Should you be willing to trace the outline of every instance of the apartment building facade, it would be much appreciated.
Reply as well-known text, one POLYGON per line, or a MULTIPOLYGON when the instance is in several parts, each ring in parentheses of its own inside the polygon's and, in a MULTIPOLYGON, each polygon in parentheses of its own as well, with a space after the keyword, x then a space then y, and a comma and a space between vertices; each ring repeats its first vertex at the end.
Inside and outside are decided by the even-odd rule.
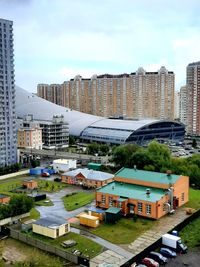
POLYGON ((188 106, 188 91, 187 86, 182 86, 180 89, 179 107, 179 115, 180 121, 186 125, 187 127, 187 122, 188 106))
POLYGON ((188 134, 196 135, 200 135, 200 61, 188 64, 187 69, 187 76, 186 83, 188 92, 187 97, 188 97, 187 114, 187 130, 188 134))
POLYGON ((169 119, 174 119, 174 73, 168 70, 162 66, 158 72, 146 72, 143 68, 139 68, 137 71, 130 74, 125 74, 113 75, 107 74, 96 76, 98 75, 94 75, 89 79, 85 79, 78 75, 69 81, 64 82, 56 92, 58 94, 57 98, 49 98, 47 93, 50 87, 53 93, 54 92, 53 85, 38 84, 37 91, 37 95, 54 103, 62 105, 81 112, 106 117, 122 117, 136 119, 146 118, 169 119), (62 99, 61 101, 57 99, 62 99))
POLYGON ((17 120, 18 124, 18 148, 23 148, 38 149, 42 149, 42 144, 43 146, 42 139, 42 129, 39 124, 39 123, 33 121, 33 116, 29 115, 28 115, 23 119, 19 119, 17 120))
POLYGON ((16 126, 15 103, 14 66, 14 60, 13 37, 13 22, 8 20, 0 19, 0 152, 0 166, 10 165, 17 162, 17 145, 16 126))

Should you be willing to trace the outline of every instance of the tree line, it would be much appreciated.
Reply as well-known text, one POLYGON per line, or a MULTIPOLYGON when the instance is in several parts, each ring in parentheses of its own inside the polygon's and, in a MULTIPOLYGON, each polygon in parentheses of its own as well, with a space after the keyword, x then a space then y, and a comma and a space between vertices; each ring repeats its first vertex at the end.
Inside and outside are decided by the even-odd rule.
POLYGON ((0 220, 3 219, 19 215, 29 212, 34 205, 34 203, 33 199, 24 194, 19 194, 21 195, 13 195, 10 200, 8 204, 0 204, 0 220))
POLYGON ((190 184, 200 188, 200 154, 194 154, 190 157, 184 158, 178 158, 172 157, 170 150, 167 146, 159 143, 155 141, 152 141, 147 148, 140 147, 136 145, 132 144, 122 145, 114 148, 112 155, 112 161, 118 169, 122 167, 134 168, 135 166, 139 169, 151 171, 161 172, 165 172, 170 169, 173 174, 181 175, 185 175, 190 177, 190 184))

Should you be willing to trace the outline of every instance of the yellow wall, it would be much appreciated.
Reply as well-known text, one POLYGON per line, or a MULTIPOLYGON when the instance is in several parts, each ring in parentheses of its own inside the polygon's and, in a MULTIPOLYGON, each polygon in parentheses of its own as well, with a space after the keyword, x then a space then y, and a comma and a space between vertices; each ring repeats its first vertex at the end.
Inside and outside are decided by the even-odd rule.
POLYGON ((52 229, 50 228, 35 224, 31 225, 33 226, 33 232, 36 233, 52 238, 56 238, 59 236, 61 236, 65 234, 70 231, 70 228, 69 224, 63 225, 62 225, 58 228, 59 230, 58 236, 57 235, 57 229, 52 229))

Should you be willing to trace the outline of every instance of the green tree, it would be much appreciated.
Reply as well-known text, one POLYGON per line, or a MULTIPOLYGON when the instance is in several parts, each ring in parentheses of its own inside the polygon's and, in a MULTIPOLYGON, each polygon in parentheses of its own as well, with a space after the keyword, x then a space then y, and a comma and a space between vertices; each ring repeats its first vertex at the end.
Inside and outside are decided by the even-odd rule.
POLYGON ((197 142, 195 138, 192 140, 192 147, 195 148, 197 147, 197 142))
POLYGON ((75 145, 76 141, 75 143, 75 138, 73 136, 69 136, 69 145, 75 145))
POLYGON ((132 168, 135 166, 139 169, 144 169, 145 166, 148 166, 152 164, 152 161, 150 156, 147 150, 145 149, 141 149, 139 150, 132 154, 132 155, 130 159, 129 167, 132 168))
POLYGON ((113 150, 112 161, 113 162, 114 162, 117 167, 130 167, 132 163, 131 160, 132 155, 139 149, 139 146, 132 144, 128 144, 126 145, 122 145, 117 147, 113 150))
POLYGON ((99 150, 99 144, 98 144, 95 142, 92 143, 87 146, 87 153, 91 155, 93 155, 98 154, 99 150))
POLYGON ((169 168, 170 164, 171 154, 169 148, 165 145, 157 143, 159 142, 153 141, 148 145, 147 152, 152 162, 152 164, 155 168, 156 171, 160 171, 161 169, 165 167, 165 168, 169 168))

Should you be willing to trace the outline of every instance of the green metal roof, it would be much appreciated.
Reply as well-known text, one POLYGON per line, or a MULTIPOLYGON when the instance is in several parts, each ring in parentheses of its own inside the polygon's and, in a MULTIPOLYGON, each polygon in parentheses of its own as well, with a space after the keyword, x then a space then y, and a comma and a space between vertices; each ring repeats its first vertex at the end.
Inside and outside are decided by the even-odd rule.
POLYGON ((10 195, 1 194, 0 193, 0 198, 10 197, 8 196, 10 195))
POLYGON ((155 202, 161 199, 165 194, 166 191, 167 190, 148 187, 150 190, 150 194, 146 194, 146 191, 147 187, 145 186, 136 185, 132 184, 117 182, 112 182, 103 187, 99 189, 97 189, 97 192, 100 192, 106 194, 106 193, 109 194, 115 195, 120 197, 120 199, 124 197, 128 198, 133 199, 143 200, 151 202, 155 202))
POLYGON ((121 210, 120 208, 112 207, 108 208, 106 211, 106 213, 110 213, 115 214, 119 213, 121 210))
POLYGON ((122 168, 115 174, 115 177, 123 177, 129 179, 134 179, 149 182, 167 184, 171 183, 173 184, 179 179, 180 175, 173 175, 175 174, 167 175, 166 173, 162 173, 149 171, 140 170, 136 169, 122 168))

